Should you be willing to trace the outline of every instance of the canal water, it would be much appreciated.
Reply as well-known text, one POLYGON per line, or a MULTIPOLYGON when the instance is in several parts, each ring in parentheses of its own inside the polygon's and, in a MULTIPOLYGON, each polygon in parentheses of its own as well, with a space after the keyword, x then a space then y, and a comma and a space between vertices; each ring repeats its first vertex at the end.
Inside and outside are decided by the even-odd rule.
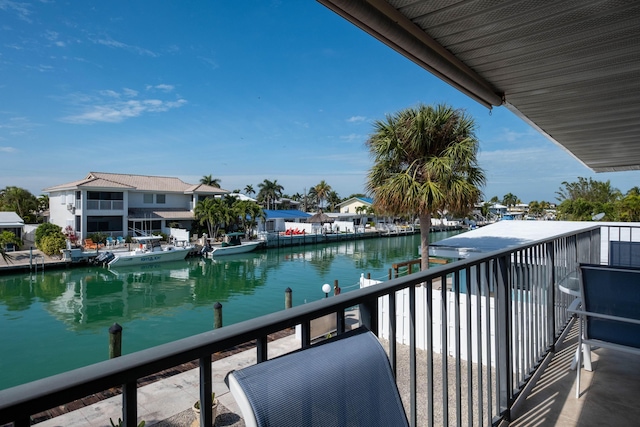
MULTIPOLYGON (((108 328, 116 322, 123 327, 123 355, 207 331, 213 328, 215 302, 223 305, 223 324, 228 325, 284 309, 285 288, 292 288, 293 306, 323 298, 322 285, 338 280, 343 293, 357 289, 360 275, 370 273, 372 278, 385 279, 393 263, 418 258, 419 234, 298 247, 271 249, 214 260, 194 258, 183 261, 117 269, 87 266, 27 274, 0 276, 0 389, 6 388, 104 360, 108 358, 108 328)), ((438 241, 454 233, 431 233, 431 241, 438 241)))

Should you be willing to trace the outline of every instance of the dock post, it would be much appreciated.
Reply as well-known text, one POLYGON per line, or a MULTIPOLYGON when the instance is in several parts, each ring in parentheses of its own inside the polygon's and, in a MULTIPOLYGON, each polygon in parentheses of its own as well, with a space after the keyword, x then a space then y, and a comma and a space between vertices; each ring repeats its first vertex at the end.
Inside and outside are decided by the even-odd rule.
POLYGON ((335 279, 334 282, 334 296, 337 295, 339 295, 341 292, 341 288, 340 288, 338 283, 338 279, 335 279))
POLYGON ((285 291, 285 309, 289 309, 292 308, 292 292, 291 288, 287 287, 285 291))
POLYGON ((223 324, 222 317, 222 305, 219 301, 214 304, 214 328, 217 329, 222 328, 223 324))
POLYGON ((122 342, 122 327, 118 323, 114 323, 109 329, 109 357, 110 359, 121 356, 122 342))

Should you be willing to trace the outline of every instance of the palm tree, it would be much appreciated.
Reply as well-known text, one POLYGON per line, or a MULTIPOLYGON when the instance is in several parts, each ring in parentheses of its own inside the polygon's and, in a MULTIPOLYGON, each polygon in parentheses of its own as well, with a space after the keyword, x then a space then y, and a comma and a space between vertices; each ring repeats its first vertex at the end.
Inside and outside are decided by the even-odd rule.
POLYGON ((324 202, 327 198, 329 194, 332 190, 331 186, 323 180, 319 183, 313 187, 313 189, 318 201, 318 206, 320 209, 324 206, 324 202))
POLYGON ((485 184, 484 171, 478 166, 477 155, 479 142, 475 134, 475 123, 464 111, 454 109, 446 105, 420 106, 403 110, 374 123, 374 130, 366 143, 375 162, 369 172, 366 187, 368 193, 373 195, 375 211, 380 214, 418 216, 421 224, 421 265, 423 270, 428 268, 429 233, 432 213, 445 209, 458 212, 470 209, 481 194, 479 187, 485 184))
POLYGON ((249 196, 256 193, 252 185, 250 184, 249 184, 245 186, 244 191, 247 196, 249 196))
POLYGON ((505 194, 502 200, 503 204, 506 205, 508 210, 513 206, 517 205, 518 200, 517 196, 511 193, 505 194))
POLYGON ((258 184, 259 191, 257 197, 258 201, 265 203, 266 208, 269 209, 272 203, 275 208, 275 203, 282 194, 284 187, 278 184, 276 180, 272 181, 265 179, 262 183, 258 184))
POLYGON ((229 221, 230 215, 228 206, 222 199, 209 197, 197 202, 194 211, 195 219, 202 225, 206 225, 210 237, 215 238, 220 227, 226 225, 229 221))
POLYGON ((200 183, 206 185, 212 186, 218 188, 220 188, 220 184, 221 180, 217 178, 213 178, 212 175, 206 175, 208 176, 204 176, 200 179, 200 183))
POLYGON ((332 190, 328 194, 326 197, 327 204, 328 202, 330 212, 335 212, 338 204, 340 204, 342 201, 337 192, 332 190))

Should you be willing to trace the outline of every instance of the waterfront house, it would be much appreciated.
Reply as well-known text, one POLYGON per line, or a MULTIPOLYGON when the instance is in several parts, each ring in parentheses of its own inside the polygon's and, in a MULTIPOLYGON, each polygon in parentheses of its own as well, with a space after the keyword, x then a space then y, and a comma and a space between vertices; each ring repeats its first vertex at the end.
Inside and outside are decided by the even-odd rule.
POLYGON ((189 230, 194 217, 193 211, 197 202, 208 197, 221 197, 230 191, 206 185, 186 183, 179 178, 128 174, 90 172, 85 178, 75 181, 46 188, 42 191, 49 193, 50 221, 64 229, 69 225, 82 240, 92 233, 101 232, 115 237, 162 231, 171 226, 189 230))
POLYGON ((259 219, 258 222, 257 229, 259 233, 285 232, 287 228, 287 223, 302 223, 306 222, 307 218, 311 217, 311 214, 293 209, 277 210, 263 209, 264 218, 259 219))
POLYGON ((371 208, 373 204, 373 199, 365 197, 353 197, 337 205, 340 213, 351 213, 355 214, 359 212, 359 208, 365 207, 367 208, 371 208))

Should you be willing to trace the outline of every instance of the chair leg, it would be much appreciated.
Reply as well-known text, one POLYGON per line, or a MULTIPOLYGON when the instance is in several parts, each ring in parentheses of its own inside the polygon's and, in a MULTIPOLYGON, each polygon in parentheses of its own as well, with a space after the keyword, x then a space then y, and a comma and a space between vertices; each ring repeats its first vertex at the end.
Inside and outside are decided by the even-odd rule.
POLYGON ((582 335, 583 331, 582 324, 582 319, 578 317, 579 325, 578 348, 577 357, 578 357, 576 369, 577 374, 576 383, 576 399, 579 399, 580 395, 580 376, 582 364, 582 335))

